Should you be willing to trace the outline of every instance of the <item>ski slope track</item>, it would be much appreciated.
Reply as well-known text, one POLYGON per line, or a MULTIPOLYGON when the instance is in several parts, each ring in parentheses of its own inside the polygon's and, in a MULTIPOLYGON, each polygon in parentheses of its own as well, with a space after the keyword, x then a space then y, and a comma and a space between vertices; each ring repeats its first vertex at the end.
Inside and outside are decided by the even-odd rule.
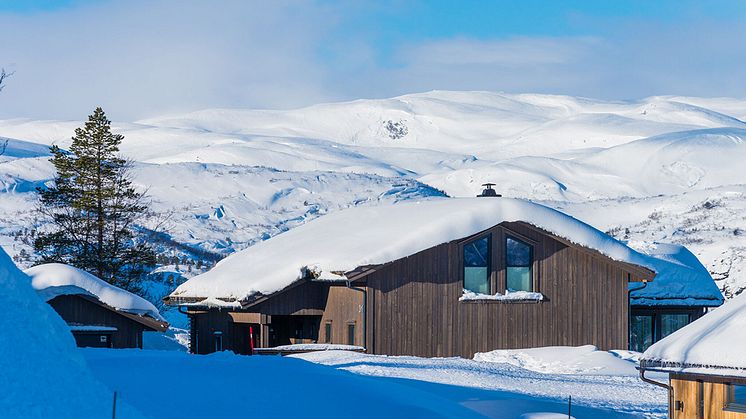
MULTIPOLYGON (((504 196, 532 199, 568 213, 632 245, 655 241, 683 244, 702 260, 728 299, 746 288, 746 101, 726 98, 652 97, 635 101, 604 101, 568 96, 437 91, 386 99, 324 104, 292 110, 211 109, 114 125, 115 131, 125 136, 121 153, 135 161, 135 183, 151 195, 153 216, 141 223, 146 229, 161 223, 164 233, 157 237, 161 253, 210 262, 330 212, 359 205, 386 205, 444 195, 466 197, 478 194, 482 183, 493 182, 504 196)), ((0 159, 0 244, 9 253, 23 260, 21 252, 30 253, 31 231, 45 227, 34 215, 35 190, 53 178, 47 147, 53 143, 65 149, 80 121, 40 121, 16 119, 0 121, 0 136, 9 140, 6 152, 0 159)), ((183 265, 163 268, 187 278, 200 270, 187 271, 183 265)), ((155 287, 163 294, 169 287, 155 287)))

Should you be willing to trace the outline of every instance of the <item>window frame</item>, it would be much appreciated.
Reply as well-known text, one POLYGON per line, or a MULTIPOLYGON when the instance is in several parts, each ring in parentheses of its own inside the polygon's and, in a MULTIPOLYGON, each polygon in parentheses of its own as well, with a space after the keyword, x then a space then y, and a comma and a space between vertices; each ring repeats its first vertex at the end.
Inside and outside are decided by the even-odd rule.
POLYGON ((504 292, 508 292, 508 267, 527 267, 530 269, 529 273, 531 289, 527 292, 539 292, 536 279, 536 259, 535 254, 536 242, 527 238, 524 236, 505 229, 502 240, 503 252, 503 264, 504 275, 503 286, 504 292), (508 239, 510 239, 528 246, 530 251, 528 266, 508 265, 508 239))
POLYGON ((348 340, 347 344, 353 346, 355 346, 356 338, 356 323, 354 322, 349 322, 347 325, 347 340, 348 340))
POLYGON ((326 321, 324 327, 325 327, 324 332, 324 343, 327 344, 331 344, 332 342, 332 329, 333 331, 332 321, 326 321))
POLYGON ((491 231, 487 231, 468 238, 459 246, 460 254, 461 280, 462 290, 466 290, 466 286, 465 282, 466 278, 466 265, 464 256, 465 248, 475 242, 485 239, 487 239, 487 282, 488 290, 487 295, 494 295, 497 291, 494 285, 494 275, 495 271, 494 266, 493 243, 494 238, 491 231))
POLYGON ((724 408, 725 411, 740 413, 746 413, 746 403, 738 403, 734 402, 735 392, 735 386, 741 386, 746 388, 746 383, 726 383, 726 396, 725 398, 726 402, 724 408))

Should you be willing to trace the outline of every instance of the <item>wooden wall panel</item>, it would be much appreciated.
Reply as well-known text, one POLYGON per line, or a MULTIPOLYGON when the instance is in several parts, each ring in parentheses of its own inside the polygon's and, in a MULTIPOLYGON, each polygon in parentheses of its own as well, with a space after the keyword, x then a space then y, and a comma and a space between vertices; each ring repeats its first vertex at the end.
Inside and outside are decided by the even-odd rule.
POLYGON ((363 294, 359 291, 353 290, 341 285, 339 286, 330 286, 327 293, 326 309, 321 319, 320 325, 319 338, 319 343, 327 342, 326 331, 325 325, 330 321, 332 326, 332 336, 331 343, 338 344, 351 344, 348 341, 348 324, 355 324, 355 340, 354 344, 358 346, 363 346, 363 329, 362 314, 363 294))
POLYGON ((98 304, 76 295, 61 295, 53 299, 48 302, 63 319, 68 323, 76 323, 86 325, 91 325, 116 327, 117 331, 112 333, 112 348, 142 348, 142 334, 145 328, 140 324, 98 304))
POLYGON ((472 357, 474 353, 497 349, 560 345, 576 345, 593 344, 602 349, 623 349, 627 347, 627 271, 600 256, 560 242, 548 235, 521 223, 506 223, 491 229, 493 240, 493 287, 504 291, 504 250, 501 245, 506 231, 523 236, 535 243, 534 282, 548 300, 540 303, 458 302, 462 292, 461 246, 458 242, 446 243, 394 262, 367 276, 370 335, 369 351, 381 354, 431 356, 457 356, 472 357))

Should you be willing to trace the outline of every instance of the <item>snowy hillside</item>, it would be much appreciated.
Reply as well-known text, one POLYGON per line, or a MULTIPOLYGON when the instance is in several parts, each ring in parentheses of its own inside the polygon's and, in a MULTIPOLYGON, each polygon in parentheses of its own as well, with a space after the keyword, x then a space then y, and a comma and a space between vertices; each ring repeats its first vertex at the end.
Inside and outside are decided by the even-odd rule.
MULTIPOLYGON (((505 196, 530 198, 569 213, 623 240, 672 242, 686 245, 701 258, 729 297, 746 288, 746 171, 741 164, 746 155, 746 101, 716 98, 653 97, 637 101, 613 102, 563 96, 437 91, 394 98, 319 105, 288 111, 232 110, 214 109, 114 125, 125 137, 122 152, 137 161, 136 183, 151 194, 155 213, 148 226, 164 221, 166 233, 159 238, 164 253, 209 262, 325 213, 349 206, 383 204, 435 195, 474 196, 483 182, 492 181, 505 196)), ((0 120, 0 136, 12 139, 4 156, 0 157, 0 242, 11 255, 29 251, 30 227, 40 227, 33 215, 34 189, 53 176, 44 146, 56 144, 65 149, 78 121, 0 120)))

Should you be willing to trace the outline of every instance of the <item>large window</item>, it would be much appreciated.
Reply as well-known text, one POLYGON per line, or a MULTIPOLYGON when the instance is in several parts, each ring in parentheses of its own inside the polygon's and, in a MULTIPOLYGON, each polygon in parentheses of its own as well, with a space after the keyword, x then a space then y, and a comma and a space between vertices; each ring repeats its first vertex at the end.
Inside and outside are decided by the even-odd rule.
POLYGON ((509 291, 533 291, 532 270, 532 246, 512 237, 506 237, 506 289, 509 291))
POLYGON ((654 319, 652 315, 631 315, 630 336, 630 350, 640 352, 644 352, 653 343, 654 319))
POLYGON ((660 335, 657 340, 664 338, 679 329, 685 326, 689 323, 689 314, 664 314, 666 313, 660 315, 660 320, 661 324, 660 335))
POLYGON ((730 384, 729 387, 728 402, 727 400, 726 410, 746 413, 746 384, 730 384))
POLYGON ((464 289, 480 294, 490 294, 490 255, 489 250, 490 236, 488 235, 470 242, 464 245, 463 252, 464 274, 464 289))

